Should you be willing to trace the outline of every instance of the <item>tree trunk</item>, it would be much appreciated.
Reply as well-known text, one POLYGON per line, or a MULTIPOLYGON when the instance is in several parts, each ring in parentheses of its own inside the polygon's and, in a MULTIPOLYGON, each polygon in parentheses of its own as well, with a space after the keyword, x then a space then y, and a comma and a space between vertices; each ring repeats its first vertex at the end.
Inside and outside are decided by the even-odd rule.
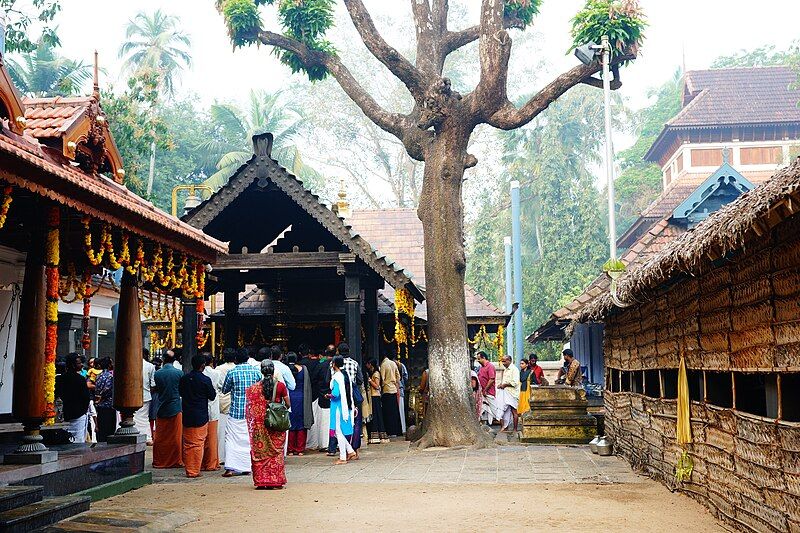
POLYGON ((418 212, 424 228, 426 291, 429 337, 429 380, 431 391, 429 407, 423 426, 423 435, 418 443, 420 447, 435 446, 483 446, 490 442, 488 435, 480 427, 471 397, 464 285, 466 262, 464 249, 462 187, 468 130, 458 125, 450 125, 443 128, 427 152, 424 173, 423 192, 418 212))

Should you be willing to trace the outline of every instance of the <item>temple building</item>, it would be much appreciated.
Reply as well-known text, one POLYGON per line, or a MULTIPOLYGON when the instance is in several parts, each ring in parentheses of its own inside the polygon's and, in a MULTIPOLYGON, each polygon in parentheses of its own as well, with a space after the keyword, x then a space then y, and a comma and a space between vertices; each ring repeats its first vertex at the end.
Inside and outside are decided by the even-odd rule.
MULTIPOLYGON (((407 365, 414 381, 427 364, 426 309, 424 303, 424 253, 421 223, 412 209, 397 209, 351 212, 344 191, 332 209, 325 205, 296 178, 271 158, 272 135, 265 134, 254 137, 254 154, 223 187, 184 216, 185 221, 217 239, 230 243, 231 254, 219 259, 213 268, 209 288, 219 302, 210 307, 216 354, 223 347, 278 345, 294 351, 304 344, 317 349, 346 340, 355 359, 378 358, 387 353, 398 353, 407 365)), ((487 341, 506 325, 508 317, 467 286, 465 290, 471 336, 485 333, 487 341)))
MULTIPOLYGON (((646 263, 673 241, 727 203, 764 182, 800 152, 800 90, 795 89, 796 73, 789 67, 764 67, 687 71, 683 77, 682 110, 667 123, 644 158, 659 165, 662 171, 663 192, 619 238, 620 258, 629 269, 646 263)), ((549 319, 528 337, 529 342, 554 341, 569 342, 586 369, 590 382, 604 383, 603 323, 575 323, 574 319, 595 299, 609 292, 611 280, 602 273, 574 300, 553 312, 549 319)))
MULTIPOLYGON (((137 433, 132 421, 134 411, 142 406, 142 329, 139 305, 143 290, 182 300, 182 305, 196 316, 204 301, 206 272, 227 246, 162 211, 126 189, 124 168, 101 105, 96 62, 94 90, 90 97, 24 99, 18 94, 0 58, 0 319, 0 418, 2 422, 0 485, 35 485, 18 500, 24 505, 13 513, 14 527, 23 528, 27 517, 34 517, 39 528, 46 516, 64 516, 87 509, 89 498, 65 495, 143 472, 145 439, 137 433), (122 421, 106 445, 45 444, 45 440, 58 441, 58 432, 45 429, 58 426, 55 396, 56 357, 79 346, 89 353, 98 340, 89 333, 93 317, 111 320, 110 307, 116 308, 114 344, 102 347, 105 355, 113 355, 115 366, 113 404, 122 421), (25 507, 43 496, 55 499, 25 507), (71 318, 80 315, 80 328, 71 318)), ((0 528, 8 527, 4 513, 0 516, 0 528)))

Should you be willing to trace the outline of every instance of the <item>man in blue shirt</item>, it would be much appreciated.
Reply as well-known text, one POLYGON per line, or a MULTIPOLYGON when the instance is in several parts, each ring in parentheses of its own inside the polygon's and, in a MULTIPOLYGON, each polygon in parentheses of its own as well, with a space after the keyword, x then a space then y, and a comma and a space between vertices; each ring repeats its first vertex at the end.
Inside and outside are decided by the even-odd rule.
POLYGON ((227 373, 222 389, 222 393, 231 395, 231 400, 226 427, 225 456, 225 468, 224 477, 249 474, 251 466, 249 432, 245 418, 246 396, 246 390, 252 385, 260 381, 262 377, 260 370, 248 363, 249 355, 247 349, 241 348, 236 353, 236 366, 227 373))
POLYGON ((179 383, 179 390, 183 403, 183 431, 182 456, 187 477, 192 478, 199 477, 203 459, 203 454, 208 433, 208 424, 209 420, 208 403, 216 397, 216 391, 209 377, 203 373, 205 366, 205 356, 197 354, 191 358, 192 371, 182 376, 179 383))
POLYGON ((289 391, 293 391, 296 386, 295 378, 290 368, 286 364, 282 362, 283 356, 281 348, 274 344, 270 349, 272 359, 275 367, 276 377, 277 378, 284 383, 289 391))
POLYGON ((175 359, 175 353, 170 349, 164 356, 164 364, 154 375, 155 389, 158 393, 158 404, 156 418, 157 431, 154 437, 153 452, 153 468, 174 468, 183 466, 181 455, 182 429, 182 423, 181 400, 179 392, 179 383, 183 373, 173 366, 175 359))

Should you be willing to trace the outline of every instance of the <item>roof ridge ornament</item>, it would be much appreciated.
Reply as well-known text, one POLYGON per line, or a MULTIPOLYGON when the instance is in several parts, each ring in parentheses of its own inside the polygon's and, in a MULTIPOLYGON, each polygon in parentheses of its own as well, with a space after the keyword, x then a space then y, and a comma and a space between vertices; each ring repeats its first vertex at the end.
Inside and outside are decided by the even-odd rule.
POLYGON ((722 154, 723 164, 730 164, 730 157, 731 151, 730 147, 726 146, 722 149, 722 154))
POLYGON ((268 132, 257 134, 252 137, 254 154, 258 156, 265 156, 271 159, 271 155, 274 139, 272 133, 268 132))

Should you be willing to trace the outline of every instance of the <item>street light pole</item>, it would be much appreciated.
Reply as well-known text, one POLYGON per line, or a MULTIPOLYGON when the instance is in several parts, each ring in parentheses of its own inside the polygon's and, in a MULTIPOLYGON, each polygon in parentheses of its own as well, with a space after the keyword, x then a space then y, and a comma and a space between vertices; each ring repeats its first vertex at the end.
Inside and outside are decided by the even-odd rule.
POLYGON ((603 36, 601 41, 602 59, 604 103, 606 147, 606 165, 608 194, 609 240, 610 260, 617 260, 615 204, 614 163, 614 153, 612 141, 611 104, 610 66, 611 52, 608 36, 603 36))

